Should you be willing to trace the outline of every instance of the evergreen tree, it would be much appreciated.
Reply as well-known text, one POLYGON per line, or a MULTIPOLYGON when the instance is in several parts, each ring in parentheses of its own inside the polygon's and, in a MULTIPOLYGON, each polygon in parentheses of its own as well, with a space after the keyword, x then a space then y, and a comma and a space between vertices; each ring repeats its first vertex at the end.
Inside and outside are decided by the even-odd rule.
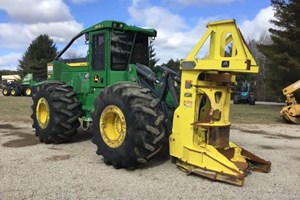
POLYGON ((154 69, 155 66, 159 60, 160 59, 156 58, 155 48, 154 47, 153 40, 150 40, 149 51, 149 67, 152 69, 154 69))
POLYGON ((25 74, 29 73, 33 73, 34 80, 35 79, 46 79, 47 77, 47 63, 53 60, 57 54, 57 49, 52 39, 50 39, 48 35, 44 34, 46 35, 41 35, 34 39, 19 62, 19 70, 21 74, 22 78, 25 74))
POLYGON ((267 75, 267 79, 270 87, 274 92, 277 99, 282 95, 282 89, 288 85, 298 80, 300 76, 300 50, 299 46, 300 42, 300 1, 296 0, 271 0, 272 6, 275 12, 275 19, 270 22, 275 25, 275 28, 268 29, 271 34, 271 44, 263 44, 259 45, 259 49, 264 53, 267 58, 269 67, 269 74, 267 75))
POLYGON ((167 67, 177 72, 181 71, 180 70, 180 62, 178 58, 175 62, 173 59, 170 59, 167 63, 163 63, 162 65, 167 67))

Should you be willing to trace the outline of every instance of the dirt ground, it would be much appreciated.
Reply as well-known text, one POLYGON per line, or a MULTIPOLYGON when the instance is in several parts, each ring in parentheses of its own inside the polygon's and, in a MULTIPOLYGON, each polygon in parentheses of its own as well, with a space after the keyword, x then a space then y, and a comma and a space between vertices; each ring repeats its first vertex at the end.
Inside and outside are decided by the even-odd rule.
POLYGON ((248 150, 272 162, 272 169, 270 173, 266 174, 254 172, 246 178, 244 186, 240 187, 218 182, 211 181, 194 175, 188 176, 183 172, 177 169, 176 165, 172 164, 168 156, 160 155, 145 167, 131 171, 123 169, 118 170, 104 164, 100 156, 96 155, 96 147, 91 141, 91 133, 82 131, 69 143, 58 145, 51 145, 41 144, 35 136, 30 123, 9 122, 0 121, 0 200, 13 199, 273 199, 299 199, 300 193, 300 126, 283 124, 257 125, 244 125, 233 124, 231 130, 231 139, 248 150))

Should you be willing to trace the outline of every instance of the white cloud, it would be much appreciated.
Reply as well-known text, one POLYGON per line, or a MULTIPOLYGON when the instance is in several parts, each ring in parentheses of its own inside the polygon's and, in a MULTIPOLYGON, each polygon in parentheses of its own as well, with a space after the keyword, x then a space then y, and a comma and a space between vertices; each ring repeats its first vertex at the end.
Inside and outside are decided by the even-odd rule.
POLYGON ((69 40, 82 29, 82 24, 80 24, 75 21, 66 21, 64 22, 41 23, 31 24, 14 24, 4 23, 0 24, 0 47, 4 48, 15 49, 25 48, 29 45, 31 41, 37 37, 42 34, 47 34, 57 43, 70 41, 69 40))
POLYGON ((18 60, 22 58, 22 54, 20 53, 12 53, 8 54, 5 55, 1 56, 0 57, 0 69, 15 70, 17 67, 19 63, 18 60))
POLYGON ((52 40, 53 39, 55 43, 63 43, 67 42, 76 34, 82 29, 82 25, 74 21, 69 21, 65 22, 41 23, 25 25, 27 24, 20 25, 22 24, 0 24, 0 30, 4 30, 0 32, 0 47, 8 48, 13 50, 12 53, 7 54, 3 55, 0 54, 0 69, 7 69, 16 70, 19 63, 18 60, 22 58, 23 53, 17 53, 13 51, 20 52, 21 49, 24 52, 31 42, 35 38, 42 34, 48 34, 52 40))
POLYGON ((268 7, 263 9, 259 11, 259 13, 251 20, 246 20, 241 23, 240 24, 240 28, 246 40, 247 39, 253 39, 258 40, 262 34, 269 34, 268 32, 269 28, 273 27, 273 26, 270 22, 269 23, 270 19, 274 18, 274 11, 271 6, 268 7))
MULTIPOLYGON (((8 1, 4 0, 0 0, 0 10, 4 10, 10 18, 13 23, 0 23, 0 48, 6 48, 5 52, 11 51, 13 53, 6 55, 0 54, 2 61, 0 68, 7 66, 16 67, 16 65, 12 65, 11 63, 13 56, 19 54, 19 52, 24 52, 31 42, 33 40, 41 34, 47 34, 53 39, 55 43, 64 43, 68 41, 83 29, 83 25, 74 20, 72 15, 70 14, 69 7, 65 4, 63 0, 12 0, 8 1), (3 62, 7 61, 7 63, 3 62)), ((14 63, 18 63, 17 59, 14 63)))
POLYGON ((181 17, 172 13, 168 10, 164 8, 156 6, 150 6, 144 1, 138 0, 134 0, 132 5, 129 8, 129 13, 132 18, 134 22, 142 23, 147 26, 152 27, 164 29, 172 31, 173 30, 180 30, 186 28, 184 21, 181 17))
POLYGON ((0 0, 0 9, 4 10, 15 23, 0 23, 0 47, 3 47, 13 49, 20 48, 24 48, 34 39, 41 34, 47 34, 56 42, 65 42, 69 40, 73 36, 82 30, 83 25, 75 21, 71 15, 68 6, 61 0, 12 0, 8 1, 4 0, 0 0))
POLYGON ((158 32, 157 36, 154 42, 154 46, 157 56, 160 60, 160 64, 166 62, 171 58, 176 59, 182 59, 186 57, 193 47, 199 40, 206 29, 206 23, 217 18, 213 17, 205 19, 203 18, 199 19, 197 24, 193 27, 189 27, 184 19, 180 16, 173 13, 165 8, 149 5, 147 1, 139 0, 133 0, 132 4, 129 8, 129 13, 131 17, 131 23, 137 24, 148 27, 155 28, 158 32))
POLYGON ((61 0, 8 0, 10 1, 4 0, 0 0, 0 10, 4 10, 11 18, 19 22, 25 23, 29 23, 44 22, 44 23, 51 22, 59 22, 73 19, 72 18, 68 6, 61 0))
MULTIPOLYGON (((4 10, 7 13, 14 23, 0 23, 0 48, 10 49, 13 53, 3 55, 4 51, 0 52, 0 69, 6 66, 15 67, 21 57, 21 52, 24 52, 32 40, 41 34, 47 34, 53 39, 55 43, 63 43, 68 41, 76 34, 83 29, 83 25, 74 20, 70 12, 68 7, 63 0, 12 0, 8 1, 4 0, 0 0, 0 10, 4 10)), ((194 24, 190 24, 181 16, 172 12, 168 8, 150 4, 148 0, 132 0, 132 5, 127 9, 131 18, 129 23, 145 27, 149 27, 157 29, 158 35, 154 43, 157 55, 161 63, 166 62, 170 59, 185 58, 199 40, 206 29, 206 23, 210 21, 219 20, 220 16, 214 16, 207 18, 201 18, 194 24)), ((240 21, 240 27, 246 38, 251 38, 258 39, 261 33, 266 32, 271 25, 268 21, 274 14, 272 8, 269 7, 261 10, 253 19, 240 21)), ((203 0, 200 5, 207 3, 222 4, 241 0, 203 0)), ((175 0, 179 3, 186 6, 198 5, 200 1, 192 0, 175 0)), ((69 0, 69 2, 76 3, 85 3, 91 0, 69 0)))
POLYGON ((8 48, 13 49, 24 48, 27 43, 28 45, 29 39, 31 34, 27 31, 25 31, 24 26, 25 25, 17 24, 1 23, 0 26, 0 47, 3 48, 8 48))
MULTIPOLYGON (((214 16, 206 18, 200 18, 196 25, 187 26, 188 24, 183 17, 175 14, 166 8, 150 5, 147 0, 133 0, 131 5, 128 10, 131 17, 131 23, 137 24, 143 26, 154 28, 158 31, 157 37, 154 43, 154 46, 157 56, 160 60, 160 64, 167 61, 172 58, 175 59, 180 59, 185 58, 201 38, 206 29, 206 24, 211 21, 220 20, 220 16, 214 16)), ((271 7, 262 9, 253 19, 240 22, 240 27, 246 39, 248 38, 259 39, 260 35, 268 30, 271 25, 268 21, 273 17, 273 11, 271 7)), ((229 3, 234 0, 211 0, 210 3, 229 3)), ((182 1, 189 5, 195 4, 200 1, 194 0, 182 1)), ((209 2, 207 1, 201 1, 202 3, 209 2)))
POLYGON ((65 42, 69 41, 72 37, 78 33, 83 29, 83 25, 73 20, 71 21, 58 22, 44 23, 39 23, 31 25, 27 25, 24 27, 26 31, 30 32, 34 37, 34 38, 42 34, 47 34, 56 42, 65 42))

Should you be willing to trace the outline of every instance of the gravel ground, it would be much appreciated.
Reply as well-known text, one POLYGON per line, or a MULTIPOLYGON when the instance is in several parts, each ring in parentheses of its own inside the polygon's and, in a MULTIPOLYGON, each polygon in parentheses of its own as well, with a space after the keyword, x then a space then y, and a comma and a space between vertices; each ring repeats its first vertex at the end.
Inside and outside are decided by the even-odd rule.
POLYGON ((273 199, 300 199, 300 156, 299 152, 300 146, 300 131, 299 126, 286 124, 278 125, 232 125, 231 136, 232 140, 254 153, 272 162, 272 170, 269 174, 253 173, 246 178, 244 186, 240 187, 218 182, 211 181, 194 175, 188 176, 183 172, 177 169, 167 156, 162 155, 157 158, 146 167, 131 171, 123 169, 118 170, 104 164, 100 156, 95 154, 96 146, 90 141, 91 137, 89 132, 80 131, 79 135, 67 144, 55 145, 40 144, 33 131, 30 124, 0 122, 0 200, 13 199, 273 199))

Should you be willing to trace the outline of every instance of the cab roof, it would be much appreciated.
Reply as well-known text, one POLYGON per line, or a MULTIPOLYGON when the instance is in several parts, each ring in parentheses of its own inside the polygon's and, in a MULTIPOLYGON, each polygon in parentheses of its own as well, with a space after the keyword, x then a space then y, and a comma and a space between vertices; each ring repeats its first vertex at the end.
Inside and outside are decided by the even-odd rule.
POLYGON ((142 28, 135 26, 127 25, 126 23, 118 21, 110 20, 107 20, 100 22, 80 32, 83 34, 100 30, 107 29, 113 29, 130 31, 146 33, 148 35, 152 37, 156 37, 157 31, 154 29, 148 29, 142 28))

